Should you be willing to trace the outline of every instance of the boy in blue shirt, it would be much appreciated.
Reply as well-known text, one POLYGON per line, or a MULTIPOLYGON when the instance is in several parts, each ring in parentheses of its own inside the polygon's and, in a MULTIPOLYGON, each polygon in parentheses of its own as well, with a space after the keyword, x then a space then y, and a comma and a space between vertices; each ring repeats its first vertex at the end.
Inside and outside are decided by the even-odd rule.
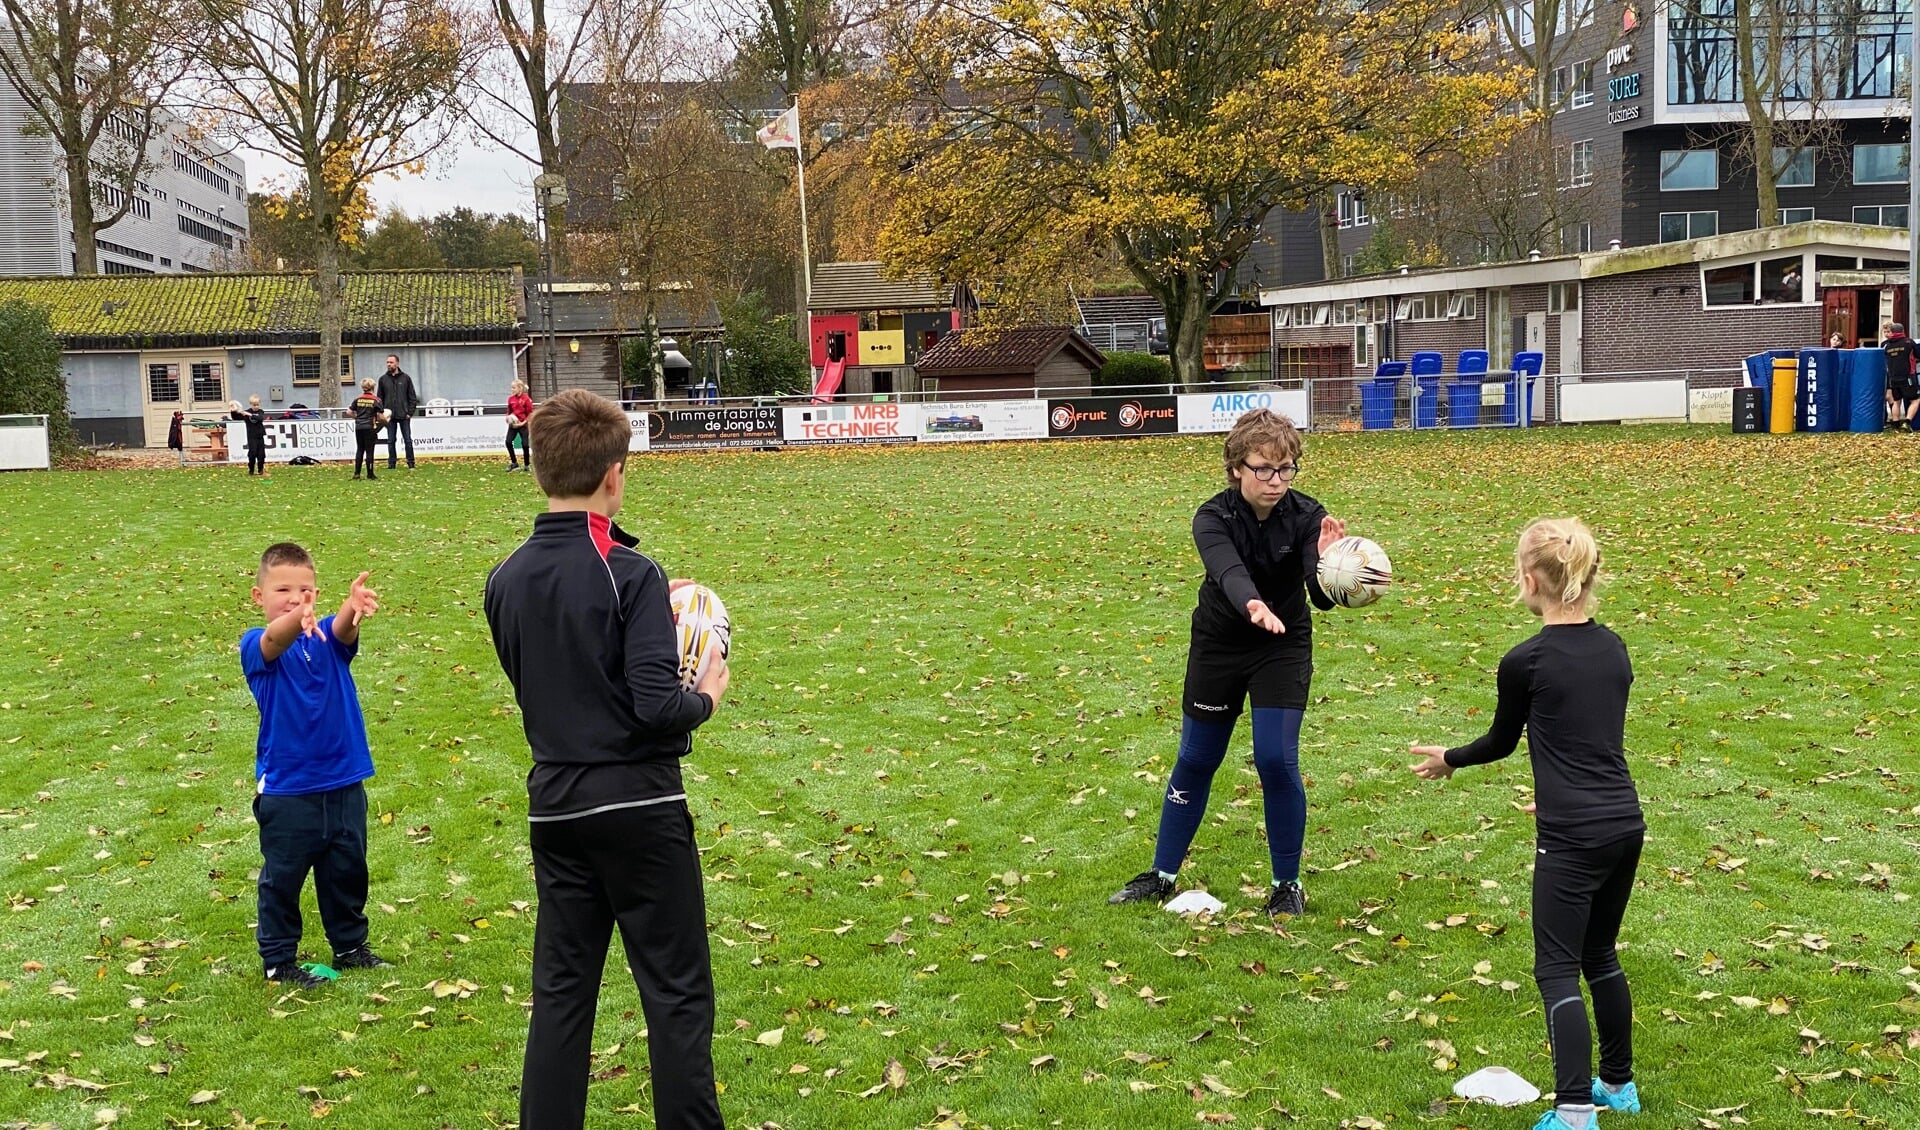
POLYGON ((368 946, 365 780, 375 773, 350 664, 357 652, 361 621, 377 611, 377 597, 361 572, 336 615, 315 620, 316 576, 312 557, 299 545, 286 542, 271 545, 262 556, 251 595, 266 615, 267 626, 246 631, 239 644, 242 667, 261 714, 256 760, 257 786, 253 804, 264 861, 259 874, 257 939, 266 979, 307 989, 326 982, 295 962, 303 928, 298 900, 309 870, 313 872, 318 906, 337 970, 388 967, 368 946))

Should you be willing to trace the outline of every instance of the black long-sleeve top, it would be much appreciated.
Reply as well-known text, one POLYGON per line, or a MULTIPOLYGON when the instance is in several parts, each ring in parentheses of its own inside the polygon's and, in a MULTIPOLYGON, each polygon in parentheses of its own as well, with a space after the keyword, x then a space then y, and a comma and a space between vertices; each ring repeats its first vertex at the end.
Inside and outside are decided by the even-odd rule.
POLYGON ((243 422, 245 430, 246 448, 250 450, 263 450, 265 446, 264 437, 264 429, 266 414, 261 408, 246 409, 230 411, 230 417, 234 420, 243 422))
POLYGON ((1201 505, 1192 522, 1193 539, 1205 569, 1192 622, 1195 630, 1227 644, 1310 647, 1312 626, 1307 599, 1324 611, 1335 604, 1320 588, 1317 579, 1321 522, 1327 516, 1324 507, 1310 496, 1289 489, 1263 521, 1236 488, 1228 488, 1201 505), (1246 609, 1248 600, 1260 599, 1281 621, 1286 631, 1276 635, 1252 624, 1246 609))
POLYGON ((1645 829, 1644 817, 1624 753, 1624 732, 1627 704, 1634 673, 1624 644, 1613 631, 1591 620, 1578 624, 1547 625, 1503 656, 1497 674, 1498 700, 1490 730, 1474 742, 1445 751, 1445 761, 1456 768, 1493 762, 1514 752, 1524 727, 1529 743, 1535 785, 1538 840, 1542 848, 1579 849, 1603 846, 1645 829))
POLYGON ((681 686, 679 652, 666 578, 657 564, 632 548, 637 542, 604 516, 584 511, 538 514, 532 535, 490 574, 485 588, 485 611, 501 665, 514 687, 534 765, 528 779, 530 820, 557 820, 684 798, 679 759, 691 751, 691 733, 713 713, 712 699, 681 686))

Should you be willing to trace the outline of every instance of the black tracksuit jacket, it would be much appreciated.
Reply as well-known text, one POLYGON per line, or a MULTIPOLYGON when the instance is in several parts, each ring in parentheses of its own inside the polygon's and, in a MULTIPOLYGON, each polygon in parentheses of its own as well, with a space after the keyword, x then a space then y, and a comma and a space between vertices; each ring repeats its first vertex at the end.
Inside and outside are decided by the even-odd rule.
POLYGON ((532 535, 490 574, 485 588, 485 612, 500 662, 515 690, 534 764, 528 778, 530 821, 560 820, 684 799, 679 759, 691 751, 691 733, 713 713, 712 700, 680 684, 678 644, 665 575, 655 562, 633 549, 636 541, 605 517, 587 512, 559 512, 537 515, 532 535))
POLYGON ((1192 622, 1194 632, 1222 644, 1252 649, 1279 647, 1310 650, 1312 626, 1307 599, 1324 611, 1335 604, 1320 588, 1317 579, 1321 522, 1327 516, 1324 507, 1310 496, 1289 489, 1263 522, 1236 488, 1230 487, 1201 505, 1192 523, 1193 538, 1205 569, 1192 622), (1253 625, 1245 608, 1248 600, 1261 599, 1286 628, 1276 635, 1253 625))

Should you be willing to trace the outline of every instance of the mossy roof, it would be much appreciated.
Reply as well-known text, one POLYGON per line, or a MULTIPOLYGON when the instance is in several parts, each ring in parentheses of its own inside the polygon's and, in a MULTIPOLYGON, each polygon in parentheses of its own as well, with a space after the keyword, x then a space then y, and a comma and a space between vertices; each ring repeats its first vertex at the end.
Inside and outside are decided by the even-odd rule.
MULTIPOLYGON (((19 299, 48 308, 54 331, 68 350, 137 349, 239 345, 310 344, 318 341, 318 300, 311 273, 120 275, 0 278, 0 301, 19 299)), ((343 341, 348 344, 517 340, 522 336, 523 304, 518 270, 365 271, 341 275, 346 307, 343 341)))

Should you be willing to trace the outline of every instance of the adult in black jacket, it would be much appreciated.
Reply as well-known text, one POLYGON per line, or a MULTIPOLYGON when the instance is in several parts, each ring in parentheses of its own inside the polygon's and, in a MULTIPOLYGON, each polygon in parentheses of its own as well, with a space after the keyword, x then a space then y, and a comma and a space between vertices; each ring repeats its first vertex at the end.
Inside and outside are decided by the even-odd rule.
POLYGON ((415 467, 415 453, 411 436, 410 419, 421 403, 411 377, 401 367, 397 355, 386 356, 386 369, 378 381, 377 394, 389 415, 386 427, 386 442, 389 448, 389 469, 395 469, 397 462, 396 432, 404 440, 407 466, 415 467))
POLYGON ((544 458, 535 473, 549 500, 530 537, 487 578, 484 608, 499 659, 513 687, 534 763, 527 779, 531 847, 539 905, 534 944, 533 1007, 519 1102, 522 1130, 578 1130, 584 1122, 594 1016, 612 930, 618 927, 645 1014, 656 1126, 662 1130, 722 1130, 711 1051, 715 1011, 700 864, 680 769, 695 730, 715 712, 730 680, 722 658, 689 690, 680 681, 677 635, 664 574, 611 519, 622 504, 631 424, 616 405, 577 388, 562 392, 535 413, 531 425, 544 458))
POLYGON ((1498 701, 1488 732, 1469 744, 1451 749, 1416 744, 1411 751, 1424 759, 1410 768, 1424 779, 1446 779, 1457 769, 1506 758, 1525 731, 1535 785, 1537 830, 1531 905, 1537 982, 1542 995, 1555 1072, 1555 1108, 1542 1115, 1534 1130, 1589 1130, 1597 1107, 1636 1113, 1641 1108, 1632 1070, 1632 1005, 1617 943, 1647 829, 1624 749, 1625 720, 1633 673, 1624 642, 1590 617, 1600 554, 1587 527, 1575 518, 1537 521, 1520 536, 1516 573, 1522 600, 1544 622, 1540 632, 1508 651, 1497 668, 1498 701), (1580 987, 1583 975, 1590 994, 1601 1054, 1599 1075, 1591 1077, 1592 1038, 1580 987))
POLYGON ((1174 889, 1176 876, 1203 818, 1213 776, 1222 763, 1243 704, 1252 703, 1254 763, 1262 784, 1274 883, 1265 907, 1270 915, 1291 917, 1305 911, 1299 873, 1306 818, 1306 800, 1298 763, 1299 738, 1312 674, 1312 623, 1307 598, 1324 611, 1334 606, 1316 579, 1320 553, 1345 534, 1345 522, 1329 517, 1317 500, 1290 489, 1302 456, 1302 438, 1290 421, 1262 408, 1243 414, 1225 441, 1224 462, 1229 488, 1202 504, 1193 521, 1193 537, 1206 572, 1193 616, 1182 709, 1180 749, 1164 795, 1153 868, 1138 875, 1108 900, 1112 903, 1165 899, 1174 889))

